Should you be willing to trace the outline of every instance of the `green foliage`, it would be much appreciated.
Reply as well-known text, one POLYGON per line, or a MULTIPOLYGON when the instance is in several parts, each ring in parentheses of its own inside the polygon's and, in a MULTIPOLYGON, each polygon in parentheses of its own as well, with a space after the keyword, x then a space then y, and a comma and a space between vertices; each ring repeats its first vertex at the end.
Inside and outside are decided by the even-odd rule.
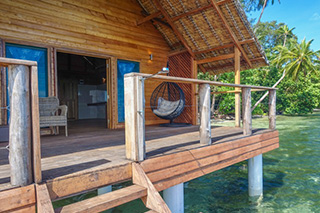
MULTIPOLYGON (((312 41, 306 42, 304 39, 300 44, 297 40, 297 36, 293 32, 294 28, 290 29, 284 24, 273 21, 261 23, 257 26, 256 31, 257 37, 264 48, 267 56, 270 61, 270 66, 256 69, 252 69, 241 72, 241 84, 255 85, 259 85, 272 87, 281 77, 284 70, 287 75, 277 87, 277 113, 290 114, 301 114, 312 113, 313 109, 320 107, 320 78, 319 51, 314 51, 309 48, 312 41)), ((234 94, 222 94, 216 95, 216 99, 215 110, 220 114, 234 114, 234 94)), ((253 114, 268 114, 268 98, 266 98, 254 109, 253 114)), ((228 83, 234 83, 234 73, 230 72, 217 76, 217 81, 228 83)), ((254 104, 263 96, 264 92, 252 92, 252 104, 254 104)), ((199 73, 198 78, 209 80, 214 80, 214 76, 207 74, 199 73)), ((231 89, 226 87, 217 87, 215 91, 226 91, 231 89)))

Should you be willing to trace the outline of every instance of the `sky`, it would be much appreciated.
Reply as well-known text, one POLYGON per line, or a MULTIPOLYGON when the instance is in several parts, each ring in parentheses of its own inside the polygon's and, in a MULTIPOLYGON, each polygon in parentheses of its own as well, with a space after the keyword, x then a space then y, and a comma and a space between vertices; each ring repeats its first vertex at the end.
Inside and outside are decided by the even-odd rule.
MULTIPOLYGON (((314 39, 310 47, 314 50, 320 50, 320 0, 280 0, 280 5, 277 0, 275 2, 272 6, 270 3, 264 12, 261 20, 262 22, 275 20, 280 23, 284 23, 288 25, 289 29, 296 27, 293 32, 298 36, 298 40, 300 41, 306 38, 307 41, 314 39)), ((256 22, 260 14, 260 11, 256 12, 251 12, 251 14, 247 14, 249 18, 256 18, 256 22)))

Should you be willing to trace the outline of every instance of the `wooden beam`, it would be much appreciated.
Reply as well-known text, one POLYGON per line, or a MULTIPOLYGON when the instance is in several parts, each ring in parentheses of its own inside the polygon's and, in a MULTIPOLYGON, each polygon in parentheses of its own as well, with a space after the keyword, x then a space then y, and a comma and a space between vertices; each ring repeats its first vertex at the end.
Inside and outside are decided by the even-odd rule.
POLYGON ((277 90, 277 88, 267 87, 262 86, 244 85, 236 84, 224 83, 216 81, 203 80, 197 79, 188 78, 178 77, 169 76, 161 75, 157 75, 153 76, 152 74, 140 73, 136 73, 135 72, 131 73, 125 74, 125 77, 129 77, 136 76, 144 77, 148 78, 147 81, 159 81, 163 82, 165 81, 178 83, 197 84, 206 84, 206 83, 210 85, 221 86, 230 87, 249 88, 256 89, 277 90), (153 77, 151 78, 148 77, 153 77))
POLYGON ((194 58, 194 54, 184 38, 177 28, 167 12, 162 6, 159 1, 160 0, 155 0, 154 2, 159 10, 160 10, 162 14, 165 18, 168 23, 171 27, 173 31, 174 31, 176 35, 180 40, 186 48, 192 57, 194 58))
POLYGON ((188 52, 188 50, 184 49, 182 50, 181 50, 169 52, 168 57, 174 56, 177 55, 188 52))
POLYGON ((251 64, 250 60, 245 52, 236 36, 233 32, 227 21, 222 12, 218 4, 213 0, 211 0, 211 2, 213 6, 217 12, 222 21, 230 35, 231 35, 231 39, 232 39, 235 45, 239 49, 242 54, 242 55, 247 63, 248 63, 251 68, 252 66, 252 62, 251 64))
POLYGON ((161 11, 157 11, 159 12, 156 12, 139 20, 136 21, 136 25, 138 26, 148 21, 157 17, 161 15, 161 11))
POLYGON ((132 163, 132 178, 133 184, 139 185, 143 187, 147 188, 147 195, 146 197, 142 199, 145 203, 146 207, 157 212, 162 213, 171 213, 170 209, 168 207, 148 177, 142 168, 140 164, 134 163, 132 163))
POLYGON ((26 60, 14 59, 0 57, 0 66, 4 66, 6 67, 10 65, 18 65, 33 66, 37 66, 37 62, 33 61, 26 60))
POLYGON ((35 188, 33 184, 24 187, 20 187, 3 191, 0 192, 0 212, 14 212, 14 210, 19 208, 20 209, 25 206, 29 206, 36 203, 35 192, 35 188))
POLYGON ((110 209, 137 199, 147 195, 147 188, 136 185, 132 185, 127 187, 123 188, 104 194, 100 195, 87 199, 67 205, 57 209, 55 212, 68 213, 75 212, 79 213, 96 212, 102 212, 106 210, 110 209))
POLYGON ((159 19, 156 19, 156 18, 152 20, 154 24, 162 25, 167 27, 171 29, 173 28, 167 23, 159 19))
POLYGON ((242 111, 243 129, 243 135, 247 136, 248 135, 252 135, 252 123, 251 104, 251 89, 249 88, 242 88, 242 111))
POLYGON ((210 85, 208 84, 200 84, 199 87, 199 92, 200 112, 200 143, 203 144, 209 145, 212 143, 211 138, 211 126, 210 101, 210 85))
POLYGON ((173 23, 174 22, 184 17, 192 15, 196 13, 198 13, 209 8, 212 8, 212 5, 210 4, 199 8, 197 8, 195 9, 182 14, 174 17, 172 19, 173 23))
POLYGON ((230 59, 235 57, 235 54, 233 53, 230 54, 222 55, 214 57, 204 59, 200 60, 197 60, 197 61, 198 66, 200 64, 208 63, 216 61, 230 59))
POLYGON ((269 116, 268 114, 269 122, 269 129, 273 129, 272 130, 276 128, 276 90, 269 90, 269 116))
MULTIPOLYGON (((197 54, 205 53, 218 50, 228 48, 230 48, 234 46, 234 43, 229 43, 231 44, 228 44, 220 46, 205 50, 194 52, 195 56, 197 54)), ((241 45, 255 42, 255 39, 250 39, 246 40, 240 41, 239 42, 241 45)), ((249 59, 252 60, 254 59, 249 59)))
POLYGON ((36 189, 37 207, 37 212, 40 213, 54 213, 54 211, 52 203, 48 192, 47 185, 45 184, 36 184, 36 189))
MULTIPOLYGON (((241 54, 238 48, 235 47, 234 65, 235 75, 235 84, 239 84, 241 83, 240 78, 240 63, 241 65, 240 59, 241 61, 240 56, 241 54)), ((240 127, 241 117, 241 104, 240 95, 241 94, 237 93, 235 95, 235 125, 236 127, 240 127)), ((235 90, 240 90, 240 88, 235 88, 235 90)))

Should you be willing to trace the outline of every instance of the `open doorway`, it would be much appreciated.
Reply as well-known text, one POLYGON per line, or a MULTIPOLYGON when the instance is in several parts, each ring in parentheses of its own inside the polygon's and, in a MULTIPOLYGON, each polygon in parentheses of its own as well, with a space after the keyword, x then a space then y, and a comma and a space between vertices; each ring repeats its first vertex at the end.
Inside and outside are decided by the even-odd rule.
POLYGON ((108 97, 107 92, 106 69, 107 63, 107 59, 86 56, 66 53, 58 52, 57 57, 58 91, 58 96, 61 104, 64 104, 68 106, 68 121, 74 121, 72 125, 80 125, 85 123, 87 124, 91 123, 102 128, 107 126, 107 103, 108 97))

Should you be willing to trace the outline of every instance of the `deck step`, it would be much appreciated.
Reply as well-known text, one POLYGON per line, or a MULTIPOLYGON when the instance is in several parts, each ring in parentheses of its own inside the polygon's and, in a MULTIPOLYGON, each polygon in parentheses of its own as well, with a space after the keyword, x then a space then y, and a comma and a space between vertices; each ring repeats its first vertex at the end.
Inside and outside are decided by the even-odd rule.
POLYGON ((145 196, 147 195, 147 189, 143 187, 137 185, 134 185, 124 188, 108 193, 104 194, 88 199, 68 205, 56 210, 56 212, 92 212, 99 212, 112 208, 145 196))

